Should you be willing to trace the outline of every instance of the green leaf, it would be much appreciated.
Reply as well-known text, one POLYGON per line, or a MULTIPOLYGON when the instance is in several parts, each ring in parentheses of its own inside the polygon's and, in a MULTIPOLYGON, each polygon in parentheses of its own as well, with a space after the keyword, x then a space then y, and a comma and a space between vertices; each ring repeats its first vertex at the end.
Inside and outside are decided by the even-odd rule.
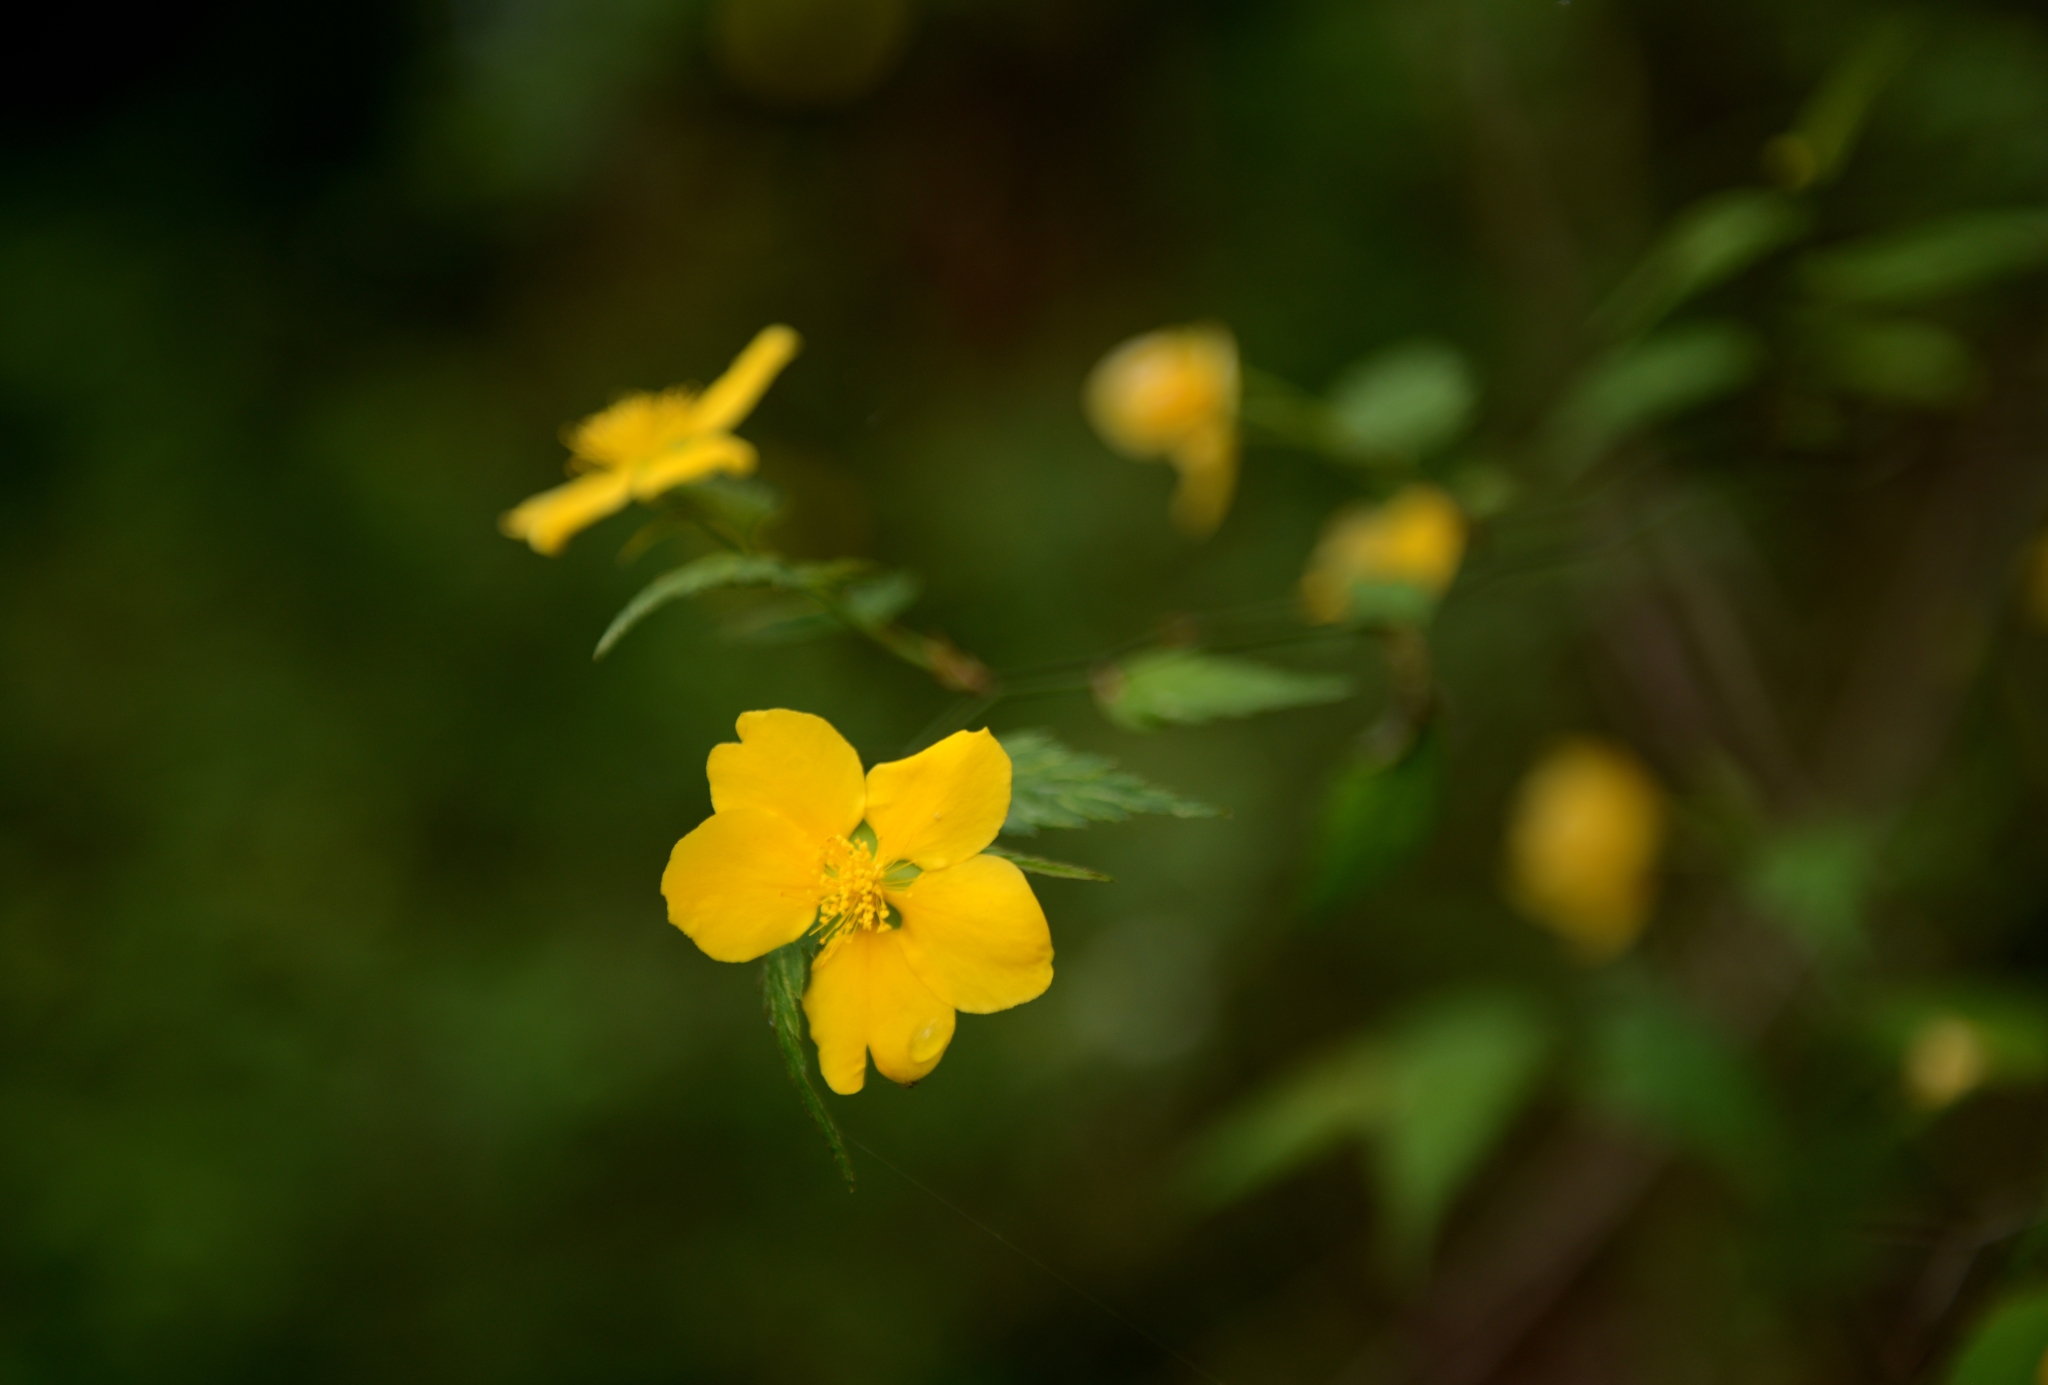
POLYGON ((601 637, 592 657, 600 659, 642 620, 669 603, 718 588, 745 586, 766 586, 800 590, 825 588, 859 570, 864 564, 851 560, 827 563, 792 564, 776 557, 733 553, 714 553, 694 560, 654 579, 627 603, 601 637))
POLYGON ((1675 218, 1671 229, 1601 309, 1596 321, 1610 335, 1624 338, 1648 329, 1685 301, 1733 277, 1806 232, 1810 219, 1802 207, 1780 193, 1750 189, 1724 193, 1693 205, 1675 218))
POLYGON ((1306 1066, 1229 1112, 1195 1143, 1183 1167, 1180 1186, 1190 1201, 1204 1208, 1217 1208, 1239 1199, 1303 1167, 1346 1140, 1359 1138, 1378 1126, 1385 1113, 1390 1094, 1384 1056, 1376 1040, 1361 1040, 1306 1066))
POLYGON ((1615 995, 1595 1023, 1587 1095, 1596 1107, 1675 1145, 1699 1154, 1740 1181, 1752 1182, 1768 1170, 1775 1132, 1763 1091, 1744 1057, 1708 1024, 1666 996, 1646 988, 1631 988, 1615 995))
POLYGON ((1851 821, 1812 823, 1787 830, 1766 841, 1748 870, 1747 891, 1762 912, 1785 927, 1822 958, 1839 959, 1860 952, 1863 941, 1862 921, 1881 838, 1870 824, 1851 821))
POLYGON ((1443 757, 1440 734, 1428 726, 1393 756, 1353 755, 1330 786, 1319 824, 1310 892, 1311 907, 1324 908, 1371 891, 1390 878, 1425 846, 1434 828, 1442 797, 1443 757))
POLYGON ((1385 1051, 1389 1095, 1367 1164, 1385 1208, 1388 1249, 1397 1264, 1413 1268, 1427 1252, 1442 1217, 1533 1094, 1553 1044, 1550 1027, 1532 1006, 1511 994, 1482 992, 1445 997, 1414 1015, 1393 1034, 1385 1051))
POLYGON ((780 493, 771 485, 757 476, 714 475, 669 493, 689 504, 700 520, 743 545, 750 545, 758 529, 782 510, 783 502, 780 493))
POLYGON ((983 849, 986 854, 1010 861, 1023 871, 1055 878, 1109 883, 1114 877, 1095 869, 1017 852, 991 844, 983 849))
POLYGON ((1967 394, 1975 379, 1975 364, 1968 344, 1948 329, 1923 320, 1831 312, 1810 322, 1807 332, 1808 347, 1820 372, 1833 384, 1845 390, 1889 402, 1936 408, 1952 405, 1967 394))
POLYGON ((855 1185, 855 1173, 838 1127, 810 1079, 808 1063, 803 1049, 801 997, 806 985, 808 967, 803 944, 799 941, 774 950, 763 959, 763 988, 765 1008, 792 1083, 797 1087, 799 1098, 825 1138, 837 1166, 850 1191, 855 1185))
MULTIPOLYGON (((792 644, 847 631, 847 623, 818 608, 814 603, 797 598, 776 602, 730 621, 726 630, 734 639, 763 644, 792 644)), ((922 588, 921 580, 912 572, 897 570, 846 585, 838 596, 853 624, 863 630, 887 626, 915 601, 922 588)))
POLYGON ((1890 993, 1874 1001, 1870 1007, 1871 1029, 1888 1058, 1901 1057, 1926 1024, 1953 1017, 1969 1024, 1984 1047, 1983 1086, 2027 1085, 2048 1077, 2048 996, 2028 988, 1998 982, 1963 981, 1890 993))
POLYGON ((2005 1295, 1971 1330, 1944 1378, 1945 1385, 2037 1385, 2044 1355, 2048 1355, 2048 1287, 2038 1286, 2005 1295))
POLYGON ((1129 657, 1099 674, 1095 681, 1096 699, 1105 716, 1126 729, 1145 731, 1168 725, 1192 725, 1214 720, 1337 701, 1353 695, 1353 684, 1339 675, 1302 673, 1235 658, 1207 654, 1188 649, 1156 649, 1129 657))
POLYGON ((1814 295, 1845 303, 1897 305, 1922 302, 1967 291, 2048 263, 2048 211, 2032 210, 1968 213, 1904 231, 1890 233, 1810 256, 1802 268, 1802 284, 1814 295))
POLYGON ((998 739, 1010 757, 1012 766, 1011 808, 1001 830, 1005 835, 1034 836, 1041 828, 1083 828, 1094 822, 1121 822, 1135 815, 1154 814, 1186 819, 1220 817, 1224 810, 1185 798, 1118 767, 1114 759, 1068 747, 1044 730, 1033 729, 1000 734, 998 739))
POLYGON ((1615 354, 1590 369, 1560 411, 1555 426, 1564 463, 1571 472, 1584 468, 1624 437, 1726 395, 1746 383, 1760 362, 1760 352, 1751 334, 1729 323, 1702 323, 1667 330, 1615 354))
POLYGON ((1332 388, 1328 399, 1331 426, 1342 449, 1367 456, 1415 460, 1456 440, 1469 426, 1479 393, 1464 356, 1454 348, 1438 342, 1418 341, 1390 349, 1351 366, 1332 388))

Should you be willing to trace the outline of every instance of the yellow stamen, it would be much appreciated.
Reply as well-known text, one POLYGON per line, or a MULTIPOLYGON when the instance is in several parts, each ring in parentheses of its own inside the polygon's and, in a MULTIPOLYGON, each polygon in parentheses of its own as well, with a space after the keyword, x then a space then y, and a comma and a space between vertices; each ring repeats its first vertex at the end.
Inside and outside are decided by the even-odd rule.
POLYGON ((822 937, 829 938, 845 932, 872 930, 885 924, 887 908, 883 893, 884 869, 867 844, 835 836, 826 843, 820 869, 821 894, 818 918, 822 937))

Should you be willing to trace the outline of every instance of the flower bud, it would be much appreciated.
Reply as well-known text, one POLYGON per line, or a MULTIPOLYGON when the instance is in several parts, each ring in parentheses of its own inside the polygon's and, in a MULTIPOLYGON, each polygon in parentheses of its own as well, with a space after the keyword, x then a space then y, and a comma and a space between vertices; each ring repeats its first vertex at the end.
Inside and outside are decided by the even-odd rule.
POLYGON ((1599 740, 1583 737, 1565 742, 1538 762, 1521 782, 1507 838, 1510 891, 1515 904, 1532 918, 1559 933, 1588 961, 1607 960, 1629 949, 1646 924, 1654 902, 1654 871, 1664 835, 1665 804, 1662 792, 1640 761, 1624 748, 1599 740))

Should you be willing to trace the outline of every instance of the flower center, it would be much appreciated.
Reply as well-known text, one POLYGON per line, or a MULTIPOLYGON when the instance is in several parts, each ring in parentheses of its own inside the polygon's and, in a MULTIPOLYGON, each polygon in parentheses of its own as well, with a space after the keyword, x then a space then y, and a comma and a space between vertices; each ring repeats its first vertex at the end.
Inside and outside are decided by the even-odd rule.
POLYGON ((818 918, 821 937, 829 938, 843 932, 874 929, 886 923, 887 906, 883 893, 885 871, 867 842, 838 837, 830 840, 823 850, 820 873, 821 893, 818 918))

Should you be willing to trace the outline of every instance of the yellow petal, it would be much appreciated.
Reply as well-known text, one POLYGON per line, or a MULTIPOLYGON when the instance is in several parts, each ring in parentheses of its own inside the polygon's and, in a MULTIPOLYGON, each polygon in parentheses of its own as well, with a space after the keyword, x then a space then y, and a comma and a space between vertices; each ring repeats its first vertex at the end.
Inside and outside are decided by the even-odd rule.
POLYGON ((884 863, 908 859, 927 871, 940 870, 977 854, 993 840, 1008 812, 1011 793, 1011 762, 1006 752, 986 729, 975 732, 957 732, 913 757, 874 766, 867 777, 866 818, 878 837, 877 859, 884 863))
POLYGON ((903 918, 901 934, 908 961, 926 986, 949 1005, 970 1013, 992 1013, 1040 996, 1051 983, 1053 949, 1045 916, 1022 872, 1011 861, 980 854, 947 869, 925 872, 908 887, 888 894, 903 918))
POLYGON ((500 517, 500 530, 507 536, 527 541, 536 552, 551 556, 559 552, 576 533, 624 507, 630 498, 626 476, 607 470, 588 474, 533 496, 500 517))
POLYGON ((932 994, 907 965, 898 930, 880 929, 846 934, 822 951, 814 962, 803 1003, 823 1075, 831 1090, 844 1096, 859 1091, 864 1083, 867 1054, 872 1052, 876 1068, 886 1077, 903 1085, 918 1081, 937 1066, 954 1032, 955 1011, 932 994))
POLYGON ((678 386, 658 393, 635 393, 623 397, 604 410, 587 417, 567 430, 564 441, 577 457, 611 468, 631 468, 657 456, 687 439, 694 429, 695 394, 678 386))
POLYGON ((743 420, 802 345, 800 336, 788 326, 774 325, 761 331, 733 362, 726 372, 710 385, 698 399, 691 417, 692 428, 700 432, 726 431, 743 420))
POLYGON ((858 754, 828 722, 812 714, 782 709, 744 712, 735 723, 741 742, 720 744, 712 749, 707 765, 713 807, 721 814, 744 806, 769 811, 797 826, 806 835, 813 873, 818 869, 819 852, 828 838, 849 836, 861 821, 866 792, 858 754))
POLYGON ((1217 421, 1195 428, 1174 447, 1170 457, 1180 475, 1170 510, 1174 525, 1193 537, 1204 537, 1216 530, 1227 513, 1234 493, 1237 470, 1237 441, 1234 427, 1228 421, 1217 421))
POLYGON ((820 892, 819 840, 780 815, 751 805, 718 812, 676 843, 661 883, 670 919, 709 956, 720 961, 750 961, 799 938, 814 921, 820 892))
POLYGON ((1086 411, 1100 436, 1115 450, 1140 458, 1162 455, 1201 426, 1235 420, 1240 389, 1236 344, 1228 331, 1212 324, 1152 331, 1124 342, 1107 354, 1091 373, 1085 392, 1086 411))
POLYGON ((695 439, 643 463, 633 475, 632 495, 641 501, 649 500, 674 487, 699 480, 713 474, 747 475, 755 469, 758 454, 752 445, 729 434, 715 433, 695 439))
POLYGON ((1607 960, 1629 949, 1647 923, 1655 901, 1655 869, 1663 838, 1665 810, 1661 789, 1640 761, 1623 747, 1591 738, 1569 740, 1545 755, 1525 777, 1518 790, 1508 833, 1509 887, 1520 909, 1568 939, 1588 961, 1607 960))

